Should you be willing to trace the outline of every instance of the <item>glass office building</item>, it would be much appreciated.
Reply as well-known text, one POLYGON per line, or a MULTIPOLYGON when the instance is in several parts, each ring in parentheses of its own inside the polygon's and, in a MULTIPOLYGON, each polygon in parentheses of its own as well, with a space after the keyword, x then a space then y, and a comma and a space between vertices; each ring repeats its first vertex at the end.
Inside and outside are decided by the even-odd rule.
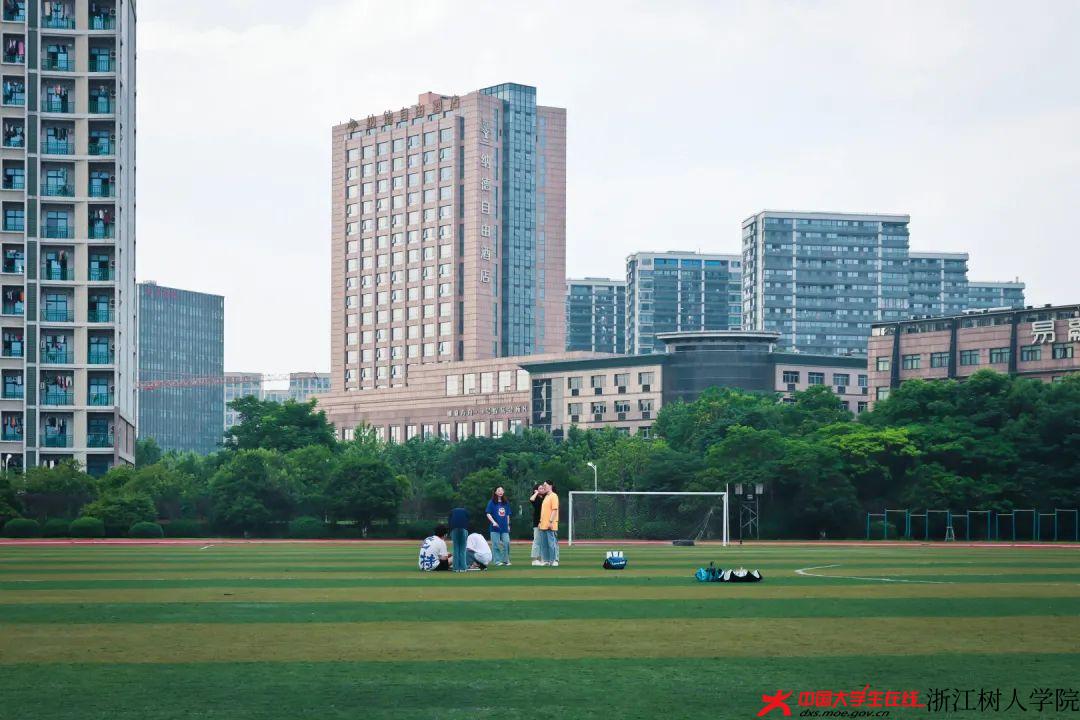
POLYGON ((948 315, 955 314, 967 309, 969 296, 968 267, 968 253, 922 253, 910 252, 908 264, 909 278, 909 309, 911 315, 948 315))
POLYGON ((254 397, 258 399, 264 399, 264 374, 252 372, 225 372, 224 389, 225 415, 224 430, 227 430, 240 422, 239 413, 229 407, 229 403, 237 399, 245 397, 254 397))
POLYGON ((743 221, 743 320, 748 329, 778 332, 781 349, 821 355, 865 355, 872 322, 897 321, 910 315, 908 215, 892 215, 764 211, 743 221))
POLYGON ((566 313, 566 351, 588 351, 608 353, 625 353, 626 311, 626 281, 603 278, 585 278, 567 280, 566 313))
POLYGON ((224 300, 222 296, 166 287, 149 282, 139 284, 139 372, 141 389, 139 399, 139 438, 153 437, 162 449, 208 453, 220 447, 225 408, 223 387, 224 300))
POLYGON ((664 351, 663 346, 655 341, 655 336, 660 333, 714 330, 739 330, 742 325, 741 304, 741 283, 742 259, 737 255, 729 255, 671 251, 659 253, 644 252, 632 254, 627 258, 626 321, 626 354, 639 354, 664 351))
POLYGON ((967 309, 1017 308, 1025 308, 1025 283, 1017 280, 1013 282, 996 282, 974 281, 969 283, 968 288, 967 309))

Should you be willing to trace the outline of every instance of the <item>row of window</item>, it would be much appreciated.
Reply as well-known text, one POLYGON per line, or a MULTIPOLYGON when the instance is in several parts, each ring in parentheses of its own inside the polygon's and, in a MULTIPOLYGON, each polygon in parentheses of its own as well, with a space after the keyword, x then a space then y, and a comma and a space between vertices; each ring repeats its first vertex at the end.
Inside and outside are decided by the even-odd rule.
POLYGON ((445 379, 446 396, 451 396, 514 392, 524 392, 529 390, 529 377, 527 371, 520 370, 509 370, 447 375, 445 379))
MULTIPOLYGON (((808 385, 825 385, 826 373, 818 371, 807 371, 807 381, 808 385)), ((851 385, 851 375, 846 373, 832 373, 832 385, 839 387, 847 387, 851 385)), ((783 383, 788 384, 796 384, 800 382, 801 378, 801 372, 784 370, 782 374, 783 383)), ((868 387, 868 376, 865 374, 857 374, 858 387, 868 387)))
POLYGON ((499 437, 507 433, 519 433, 524 426, 524 421, 516 419, 509 420, 485 420, 450 423, 377 426, 373 429, 380 441, 399 443, 417 438, 430 439, 437 437, 448 442, 461 441, 471 437, 499 437))
MULTIPOLYGON (((1043 357, 1043 345, 1029 345, 1020 347, 1020 362, 1030 362, 1041 361, 1043 357)), ((959 351, 959 366, 972 366, 982 364, 982 349, 970 349, 959 351)), ((1069 343, 1056 343, 1051 346, 1051 360, 1074 359, 1074 345, 1069 343)), ((1011 360, 1011 347, 989 348, 989 364, 1008 364, 1011 360)), ((950 356, 949 351, 929 353, 930 368, 943 368, 948 367, 950 356)), ((922 368, 922 354, 904 354, 901 359, 903 370, 916 370, 922 368)), ((889 357, 881 356, 876 358, 876 370, 885 373, 891 369, 891 361, 889 357)))
MULTIPOLYGON (((385 193, 391 190, 401 190, 407 187, 413 188, 433 183, 452 180, 454 176, 454 168, 450 166, 446 166, 436 169, 432 169, 395 176, 348 186, 346 190, 347 198, 367 197, 379 193, 385 193)), ((346 180, 351 181, 359 178, 359 172, 357 168, 349 168, 346 172, 346 180)))
POLYGON ((384 141, 373 144, 366 145, 361 148, 351 148, 347 150, 347 161, 352 162, 362 159, 369 159, 383 156, 394 152, 398 152, 423 146, 433 146, 440 142, 451 142, 453 138, 453 127, 447 127, 437 131, 433 130, 418 134, 410 135, 406 138, 398 138, 391 141, 384 141))
MULTIPOLYGON (((589 376, 588 381, 595 394, 602 394, 603 388, 608 386, 608 376, 603 374, 589 376)), ((613 382, 613 387, 620 388, 630 387, 631 373, 625 372, 612 374, 611 378, 613 382)), ((641 387, 652 387, 655 383, 655 372, 651 371, 637 372, 637 384, 641 387)), ((584 376, 569 376, 567 380, 567 389, 573 391, 583 389, 584 376)))
MULTIPOLYGON (((644 418, 648 418, 654 409, 654 401, 650 399, 636 400, 637 410, 644 418)), ((604 400, 588 403, 590 415, 603 415, 607 413, 608 404, 604 400)), ((613 409, 615 413, 624 415, 631 412, 632 403, 628 401, 618 401, 613 401, 613 409)), ((586 403, 567 403, 567 415, 574 417, 581 416, 586 403)))

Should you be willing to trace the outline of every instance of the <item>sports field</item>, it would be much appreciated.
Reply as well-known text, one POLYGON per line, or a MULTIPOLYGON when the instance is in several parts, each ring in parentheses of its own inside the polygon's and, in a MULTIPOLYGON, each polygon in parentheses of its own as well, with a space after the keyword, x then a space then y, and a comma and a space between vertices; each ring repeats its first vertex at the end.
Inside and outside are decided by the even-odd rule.
MULTIPOLYGON (((416 544, 193 544, 0 546, 0 719, 300 718, 751 718, 762 708, 761 695, 789 689, 793 717, 802 691, 919 690, 921 703, 930 689, 979 690, 1002 691, 999 710, 941 713, 948 717, 1080 717, 1051 704, 1034 713, 1030 699, 1033 689, 1080 689, 1080 554, 1075 547, 1027 547, 760 545, 737 547, 626 546, 629 568, 621 573, 601 570, 604 546, 563 548, 561 568, 531 568, 526 546, 514 545, 514 566, 464 574, 416 572, 416 544), (763 570, 763 584, 697 584, 690 574, 709 560, 763 570), (1004 710, 1015 689, 1027 711, 1004 710)), ((889 718, 927 716, 927 709, 894 708, 889 718)))

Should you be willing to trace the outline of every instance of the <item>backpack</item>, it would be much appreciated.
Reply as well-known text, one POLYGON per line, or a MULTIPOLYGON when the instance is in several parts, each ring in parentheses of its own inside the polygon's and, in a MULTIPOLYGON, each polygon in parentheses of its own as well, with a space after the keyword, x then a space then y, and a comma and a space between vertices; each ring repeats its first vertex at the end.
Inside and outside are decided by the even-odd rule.
POLYGON ((603 565, 603 569, 614 570, 621 570, 626 567, 627 561, 624 555, 621 551, 607 551, 603 565))
POLYGON ((707 568, 699 568, 695 573, 695 578, 700 582, 720 582, 724 581, 724 572, 722 568, 716 567, 714 562, 711 562, 707 568))

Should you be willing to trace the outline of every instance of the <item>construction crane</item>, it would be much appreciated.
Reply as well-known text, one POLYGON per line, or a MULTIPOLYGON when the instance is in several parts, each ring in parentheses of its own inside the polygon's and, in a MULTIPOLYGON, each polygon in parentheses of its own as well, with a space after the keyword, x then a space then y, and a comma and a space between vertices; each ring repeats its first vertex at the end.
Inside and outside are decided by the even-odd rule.
POLYGON ((286 374, 240 375, 231 376, 223 375, 196 376, 158 380, 150 380, 137 383, 137 388, 141 391, 151 391, 165 388, 202 387, 206 386, 223 385, 229 382, 261 382, 285 380, 290 380, 290 374, 286 374))

